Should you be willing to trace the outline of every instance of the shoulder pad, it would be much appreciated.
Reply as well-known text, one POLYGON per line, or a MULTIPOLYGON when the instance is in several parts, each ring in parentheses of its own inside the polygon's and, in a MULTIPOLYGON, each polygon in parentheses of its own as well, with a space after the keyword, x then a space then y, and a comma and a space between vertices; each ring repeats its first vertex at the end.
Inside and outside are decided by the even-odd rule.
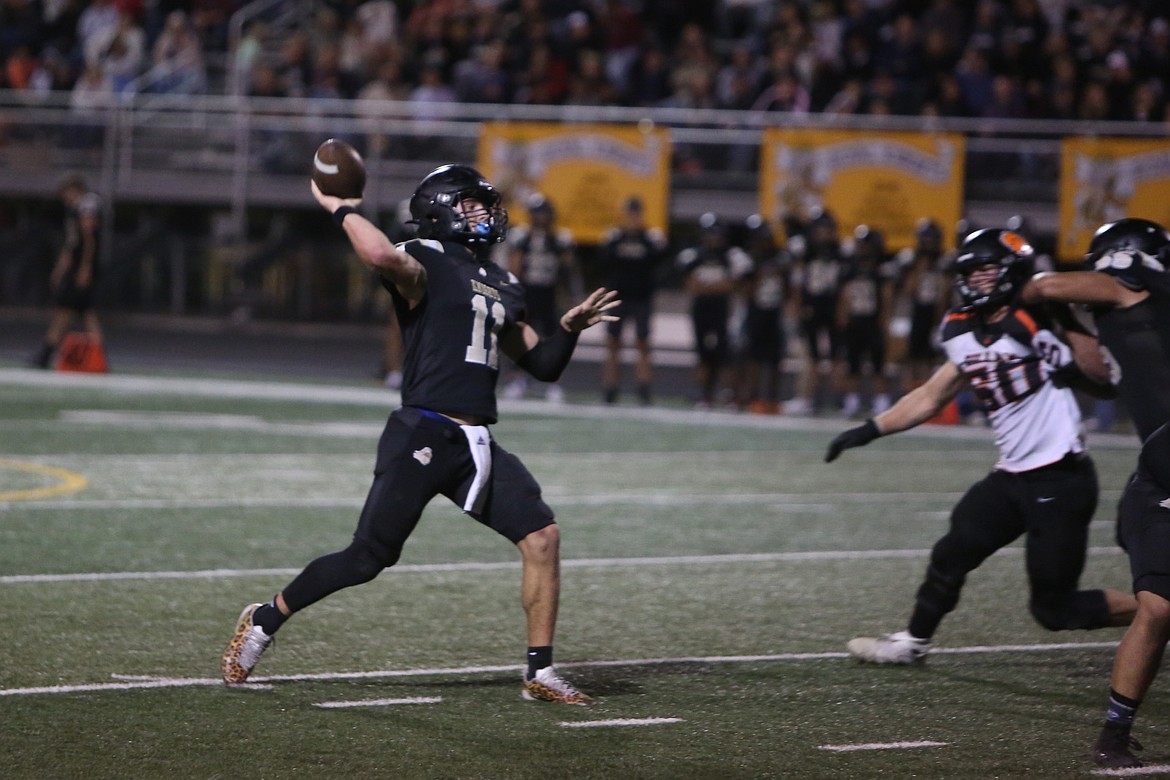
POLYGON ((728 250, 727 257, 732 275, 736 277, 741 277, 750 272, 754 268, 754 263, 750 256, 742 249, 738 247, 733 247, 728 250))
POLYGON ((415 238, 396 244, 401 249, 408 252, 412 248, 420 246, 439 252, 445 252, 444 246, 439 240, 426 238, 415 238))
POLYGON ((944 342, 961 334, 972 330, 975 322, 975 315, 968 312, 960 312, 952 310, 947 312, 943 319, 941 327, 942 337, 944 342))
POLYGON ((1053 325, 1050 317, 1044 307, 1019 307, 1012 310, 1008 316, 1011 320, 1020 324, 1026 329, 1030 337, 1042 330, 1053 331, 1053 325))

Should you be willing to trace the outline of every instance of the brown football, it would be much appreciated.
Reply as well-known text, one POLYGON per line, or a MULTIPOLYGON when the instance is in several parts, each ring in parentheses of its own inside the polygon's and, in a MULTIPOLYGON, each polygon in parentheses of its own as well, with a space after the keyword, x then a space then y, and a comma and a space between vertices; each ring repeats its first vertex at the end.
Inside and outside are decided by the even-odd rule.
POLYGON ((323 194, 343 198, 361 198, 366 181, 366 171, 363 160, 357 150, 344 141, 331 138, 322 143, 317 149, 314 156, 311 177, 323 194))

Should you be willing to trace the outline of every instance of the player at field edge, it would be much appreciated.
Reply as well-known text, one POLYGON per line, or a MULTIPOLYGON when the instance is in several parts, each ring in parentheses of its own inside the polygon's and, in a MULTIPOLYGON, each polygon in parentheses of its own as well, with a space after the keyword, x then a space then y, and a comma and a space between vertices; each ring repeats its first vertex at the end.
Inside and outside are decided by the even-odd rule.
POLYGON ((87 334, 100 346, 102 332, 94 301, 101 270, 101 201, 97 194, 89 190, 85 178, 72 173, 60 182, 59 193, 65 209, 65 240, 51 274, 50 285, 53 311, 51 321, 39 349, 26 361, 32 367, 49 369, 53 354, 57 351, 74 321, 80 319, 87 334))
POLYGON ((411 216, 418 224, 417 238, 397 245, 356 210, 361 201, 324 195, 313 183, 313 195, 346 234, 360 259, 380 276, 393 301, 406 345, 401 407, 392 412, 379 442, 373 482, 350 546, 314 560, 267 604, 252 604, 244 608, 222 660, 223 679, 230 684, 244 683, 281 625, 294 614, 338 590, 370 581, 396 561, 428 502, 441 493, 475 519, 515 543, 522 557, 521 600, 527 619, 527 663, 521 691, 524 698, 572 704, 591 702, 553 667, 553 643, 559 599, 559 529, 535 479, 519 459, 496 443, 488 427, 497 421, 496 389, 501 351, 539 381, 556 381, 569 361, 581 330, 616 318, 617 292, 598 288, 561 316, 558 327, 545 339, 525 322, 524 290, 516 277, 490 261, 491 246, 505 240, 508 219, 498 191, 473 167, 453 164, 441 166, 422 179, 410 201, 411 216))

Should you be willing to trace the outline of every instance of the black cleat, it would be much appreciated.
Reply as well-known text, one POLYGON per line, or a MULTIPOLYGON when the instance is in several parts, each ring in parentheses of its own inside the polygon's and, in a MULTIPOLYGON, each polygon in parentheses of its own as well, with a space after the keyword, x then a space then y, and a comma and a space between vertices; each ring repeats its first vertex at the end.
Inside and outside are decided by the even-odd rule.
POLYGON ((1105 768, 1135 768, 1144 766, 1143 762, 1131 753, 1131 749, 1139 751, 1143 749, 1140 743, 1126 731, 1105 727, 1096 741, 1092 749, 1092 757, 1097 766, 1105 768))

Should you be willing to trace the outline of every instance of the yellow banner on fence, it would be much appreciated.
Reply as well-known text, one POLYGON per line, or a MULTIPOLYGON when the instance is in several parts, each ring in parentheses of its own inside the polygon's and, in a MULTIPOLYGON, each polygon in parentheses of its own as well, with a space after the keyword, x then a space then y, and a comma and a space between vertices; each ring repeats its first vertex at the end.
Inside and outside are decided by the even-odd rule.
POLYGON ((913 245, 915 223, 924 216, 938 222, 949 242, 962 211, 965 141, 961 134, 777 128, 764 131, 760 184, 760 210, 777 226, 787 215, 805 219, 811 209, 822 206, 833 214, 844 236, 863 224, 881 230, 890 250, 913 245))
POLYGON ((1058 251, 1063 261, 1078 261, 1083 258, 1093 234, 1101 225, 1125 217, 1140 217, 1170 225, 1170 139, 1066 138, 1062 143, 1060 190, 1060 236, 1058 251))
POLYGON ((600 243, 607 229, 621 222, 623 204, 630 196, 642 199, 647 225, 667 230, 671 147, 667 130, 652 126, 623 126, 594 124, 526 123, 485 122, 479 138, 478 167, 503 194, 513 222, 526 222, 525 201, 532 192, 541 192, 556 208, 558 225, 569 229, 579 243, 600 243))

